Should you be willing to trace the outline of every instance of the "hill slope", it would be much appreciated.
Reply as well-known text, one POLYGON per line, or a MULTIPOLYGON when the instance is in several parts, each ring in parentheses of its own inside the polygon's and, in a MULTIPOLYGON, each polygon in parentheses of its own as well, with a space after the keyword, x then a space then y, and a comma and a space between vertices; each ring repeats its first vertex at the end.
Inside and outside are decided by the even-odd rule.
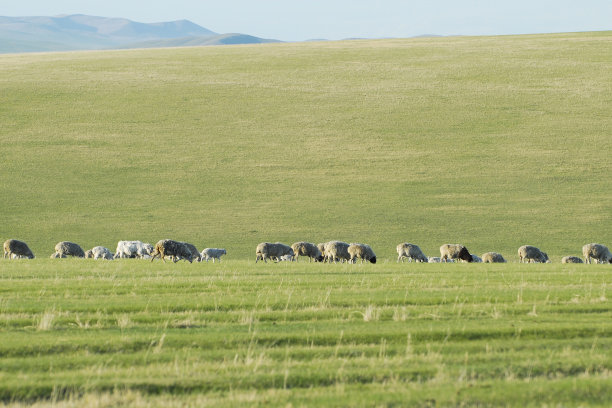
POLYGON ((85 247, 104 245, 113 249, 119 239, 139 239, 151 242, 168 237, 193 242, 200 247, 226 247, 230 258, 253 258, 256 244, 262 241, 323 241, 334 239, 371 243, 380 259, 395 259, 395 244, 405 241, 417 243, 431 257, 442 243, 464 243, 473 252, 497 251, 514 261, 518 245, 529 244, 543 248, 556 262, 561 255, 577 254, 586 242, 612 243, 608 223, 612 208, 609 141, 612 118, 609 46, 612 32, 531 36, 360 41, 249 46, 5 56, 0 63, 0 81, 3 91, 0 137, 2 219, 0 237, 25 239, 38 256, 49 256, 58 240, 73 240, 85 247))

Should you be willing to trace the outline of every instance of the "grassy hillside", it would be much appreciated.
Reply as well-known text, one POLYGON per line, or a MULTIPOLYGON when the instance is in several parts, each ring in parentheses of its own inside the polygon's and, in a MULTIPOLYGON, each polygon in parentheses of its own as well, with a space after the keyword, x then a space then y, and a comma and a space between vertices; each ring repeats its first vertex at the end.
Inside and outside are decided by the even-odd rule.
POLYGON ((201 48, 65 53, 3 56, 0 60, 0 203, 2 210, 0 238, 26 239, 37 256, 49 256, 58 240, 72 240, 88 248, 101 244, 114 250, 117 240, 136 239, 153 242, 167 237, 228 249, 228 259, 252 258, 258 241, 339 240, 371 243, 379 258, 395 258, 395 244, 405 241, 417 243, 431 257, 442 243, 462 243, 478 254, 495 249, 515 261, 517 247, 525 243, 540 246, 556 261, 563 255, 578 254, 584 242, 612 243, 609 225, 612 212, 612 180, 610 176, 610 131, 612 127, 611 32, 525 36, 358 41, 201 48))
POLYGON ((0 261, 2 268, 0 291, 0 402, 12 407, 113 407, 158 407, 329 406, 346 407, 397 406, 505 406, 509 407, 608 406, 612 403, 611 354, 612 338, 609 267, 602 265, 491 265, 389 264, 385 265, 255 264, 249 260, 199 265, 124 260, 112 261, 35 259, 31 261, 0 261))

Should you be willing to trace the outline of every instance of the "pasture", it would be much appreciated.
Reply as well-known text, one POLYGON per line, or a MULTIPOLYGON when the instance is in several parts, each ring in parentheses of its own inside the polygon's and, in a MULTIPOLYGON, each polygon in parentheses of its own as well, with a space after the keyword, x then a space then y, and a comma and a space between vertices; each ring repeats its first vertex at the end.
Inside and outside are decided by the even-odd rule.
POLYGON ((0 242, 12 238, 28 242, 36 260, 0 260, 0 403, 14 407, 27 405, 64 407, 159 406, 611 406, 611 265, 560 265, 562 255, 581 255, 582 245, 595 241, 611 246, 612 183, 610 167, 612 32, 469 38, 465 37, 12 55, 0 56, 0 242), (222 263, 194 264, 120 260, 48 259, 57 241, 74 241, 86 249, 101 245, 114 251, 120 239, 155 243, 164 237, 228 250, 222 263), (371 244, 378 264, 254 263, 258 242, 325 242, 333 239, 371 244), (445 243, 462 243, 474 254, 501 252, 509 264, 396 264, 395 246, 401 242, 414 242, 430 257, 445 243), (517 248, 527 243, 548 252, 552 265, 518 265, 517 248))
POLYGON ((476 254, 494 250, 515 261, 520 244, 537 245, 553 259, 577 254, 587 242, 612 243, 608 225, 612 211, 612 180, 610 176, 610 131, 612 127, 611 32, 524 36, 360 41, 150 50, 9 55, 0 57, 0 155, 1 239, 24 239, 38 257, 51 255, 55 243, 68 239, 87 249, 99 244, 114 250, 118 240, 156 241, 165 237, 194 243, 198 248, 223 246, 234 259, 250 259, 258 242, 325 242, 333 239, 371 244, 380 259, 393 257, 398 242, 416 242, 428 256, 435 256, 441 243, 460 243, 476 254))
POLYGON ((514 264, 315 264, 301 263, 256 264, 251 261, 230 261, 214 264, 164 263, 129 259, 113 261, 36 259, 2 262, 0 317, 0 399, 10 406, 30 405, 63 407, 80 406, 288 406, 458 406, 609 406, 612 402, 611 354, 612 338, 609 265, 514 264))

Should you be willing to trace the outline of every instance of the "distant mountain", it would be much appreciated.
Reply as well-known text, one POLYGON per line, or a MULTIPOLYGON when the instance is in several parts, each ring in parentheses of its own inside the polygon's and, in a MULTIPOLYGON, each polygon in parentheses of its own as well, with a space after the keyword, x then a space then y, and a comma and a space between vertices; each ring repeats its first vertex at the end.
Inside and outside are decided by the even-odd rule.
POLYGON ((172 47, 201 46, 226 45, 241 44, 253 44, 279 42, 278 40, 269 39, 265 39, 244 34, 225 34, 210 36, 194 36, 170 39, 157 40, 153 40, 137 43, 129 44, 122 48, 149 48, 172 47))
POLYGON ((52 17, 0 17, 0 53, 8 53, 54 51, 150 47, 169 47, 193 45, 210 45, 270 42, 275 40, 267 40, 242 34, 225 34, 221 35, 187 20, 155 23, 141 23, 121 18, 111 18, 79 15, 63 15, 52 17))

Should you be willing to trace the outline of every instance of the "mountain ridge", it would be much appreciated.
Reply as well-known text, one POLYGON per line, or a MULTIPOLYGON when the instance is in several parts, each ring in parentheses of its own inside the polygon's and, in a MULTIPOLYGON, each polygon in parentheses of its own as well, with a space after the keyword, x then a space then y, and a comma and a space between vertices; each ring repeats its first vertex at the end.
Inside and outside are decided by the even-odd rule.
POLYGON ((14 17, 0 16, 0 53, 41 52, 60 51, 113 49, 167 47, 193 45, 247 44, 278 41, 259 38, 245 34, 220 34, 185 19, 172 21, 151 23, 142 23, 123 18, 91 16, 83 14, 52 16, 32 16, 14 17))

